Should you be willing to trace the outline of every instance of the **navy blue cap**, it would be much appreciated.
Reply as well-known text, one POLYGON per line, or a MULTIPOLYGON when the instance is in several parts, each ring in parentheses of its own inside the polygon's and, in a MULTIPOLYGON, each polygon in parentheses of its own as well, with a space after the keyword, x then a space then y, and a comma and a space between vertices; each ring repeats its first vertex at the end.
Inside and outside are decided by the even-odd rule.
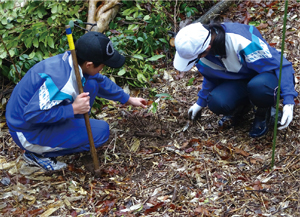
POLYGON ((75 46, 77 56, 86 61, 89 61, 97 63, 102 63, 110 67, 115 68, 119 68, 123 66, 125 62, 125 57, 120 54, 119 53, 119 52, 114 49, 112 43, 108 37, 101 33, 92 31, 87 33, 82 36, 76 41, 75 46))

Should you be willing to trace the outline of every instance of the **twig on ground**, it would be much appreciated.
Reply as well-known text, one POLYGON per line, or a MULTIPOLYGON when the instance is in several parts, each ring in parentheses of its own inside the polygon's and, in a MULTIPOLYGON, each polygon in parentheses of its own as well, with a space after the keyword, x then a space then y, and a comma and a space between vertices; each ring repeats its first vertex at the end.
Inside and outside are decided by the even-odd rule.
POLYGON ((207 183, 208 184, 208 188, 210 195, 211 193, 211 189, 209 181, 210 182, 208 175, 206 162, 204 161, 205 170, 207 183))
POLYGON ((174 190, 171 202, 174 202, 176 200, 177 194, 177 183, 175 183, 174 190))

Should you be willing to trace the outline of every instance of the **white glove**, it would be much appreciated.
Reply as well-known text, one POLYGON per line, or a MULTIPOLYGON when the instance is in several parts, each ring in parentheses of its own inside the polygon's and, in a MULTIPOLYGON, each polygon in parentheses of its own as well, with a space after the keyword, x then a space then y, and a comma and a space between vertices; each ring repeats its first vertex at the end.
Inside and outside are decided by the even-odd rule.
POLYGON ((193 106, 191 106, 188 112, 189 119, 194 120, 194 119, 197 115, 198 113, 202 108, 203 107, 199 106, 196 102, 193 106))
POLYGON ((284 104, 283 111, 283 116, 282 116, 280 124, 283 125, 279 127, 278 130, 281 130, 285 128, 289 125, 293 118, 293 111, 294 105, 292 104, 286 104, 285 106, 284 104))

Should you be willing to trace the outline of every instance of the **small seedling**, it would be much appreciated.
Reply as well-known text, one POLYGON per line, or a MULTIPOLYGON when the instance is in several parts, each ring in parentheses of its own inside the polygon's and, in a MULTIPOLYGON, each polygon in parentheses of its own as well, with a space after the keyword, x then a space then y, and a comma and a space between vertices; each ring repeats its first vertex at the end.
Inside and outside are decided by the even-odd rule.
MULTIPOLYGON (((155 97, 157 97, 163 100, 171 100, 173 99, 172 96, 166 93, 162 93, 160 94, 156 94, 155 97)), ((154 115, 157 111, 157 109, 158 103, 154 101, 152 104, 152 105, 149 110, 150 112, 150 109, 153 113, 154 115)))

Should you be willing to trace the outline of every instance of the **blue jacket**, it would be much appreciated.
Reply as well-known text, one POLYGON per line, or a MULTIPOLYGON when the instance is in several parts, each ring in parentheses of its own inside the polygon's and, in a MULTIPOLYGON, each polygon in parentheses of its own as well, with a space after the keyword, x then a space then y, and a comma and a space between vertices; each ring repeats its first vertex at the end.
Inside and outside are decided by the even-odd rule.
MULTIPOLYGON (((79 93, 77 85, 75 73, 73 68, 73 64, 70 52, 64 52, 66 53, 54 56, 40 62, 31 68, 16 86, 13 91, 6 108, 6 119, 9 129, 16 132, 30 132, 45 125, 58 123, 70 118, 74 118, 74 114, 72 104, 79 93)), ((79 67, 83 83, 84 85, 85 80, 92 78, 98 81, 100 88, 97 96, 116 101, 120 101, 122 103, 126 103, 130 97, 123 90, 108 78, 100 74, 93 76, 83 76, 81 68, 79 67)))
MULTIPOLYGON (((279 78, 281 54, 274 48, 269 45, 263 38, 258 30, 253 26, 236 23, 223 23, 222 25, 225 31, 226 58, 220 58, 212 55, 208 55, 205 57, 200 59, 196 66, 204 78, 202 88, 198 94, 197 104, 203 107, 207 106, 207 96, 222 80, 227 79, 231 80, 250 79, 256 75, 263 72, 272 72, 279 78)), ((298 94, 294 88, 294 70, 291 63, 284 58, 283 58, 281 86, 281 95, 284 104, 294 104, 294 99, 298 94)))

